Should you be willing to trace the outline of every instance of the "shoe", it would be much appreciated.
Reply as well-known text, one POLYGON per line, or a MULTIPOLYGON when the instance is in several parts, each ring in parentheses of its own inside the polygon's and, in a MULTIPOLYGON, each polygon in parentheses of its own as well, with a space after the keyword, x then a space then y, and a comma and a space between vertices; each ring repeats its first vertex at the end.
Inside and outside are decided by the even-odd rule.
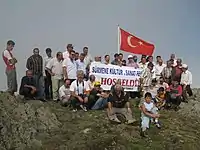
POLYGON ((156 123, 155 124, 158 129, 161 129, 161 126, 159 122, 158 122, 156 123))
POLYGON ((80 108, 84 111, 87 112, 87 108, 85 106, 81 105, 80 104, 80 108))
POLYGON ((71 111, 76 112, 77 112, 77 109, 74 109, 71 111))
POLYGON ((148 136, 147 132, 146 131, 142 131, 142 130, 141 128, 140 135, 142 137, 147 138, 148 136))
POLYGON ((119 123, 121 123, 121 121, 117 118, 113 119, 112 121, 119 123))
POLYGON ((128 119, 127 124, 132 124, 137 121, 134 119, 131 120, 129 120, 128 119))

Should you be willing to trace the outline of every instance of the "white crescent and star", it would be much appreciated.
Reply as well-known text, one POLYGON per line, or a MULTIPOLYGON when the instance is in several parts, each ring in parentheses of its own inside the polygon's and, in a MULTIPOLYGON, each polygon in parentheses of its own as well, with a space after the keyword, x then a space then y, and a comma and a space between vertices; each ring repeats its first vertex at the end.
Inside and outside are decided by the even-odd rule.
MULTIPOLYGON (((133 45, 131 42, 131 38, 134 37, 130 35, 129 37, 128 35, 127 41, 128 45, 133 48, 137 47, 138 45, 133 45)), ((144 44, 140 41, 138 41, 140 47, 140 45, 142 45, 144 44)))

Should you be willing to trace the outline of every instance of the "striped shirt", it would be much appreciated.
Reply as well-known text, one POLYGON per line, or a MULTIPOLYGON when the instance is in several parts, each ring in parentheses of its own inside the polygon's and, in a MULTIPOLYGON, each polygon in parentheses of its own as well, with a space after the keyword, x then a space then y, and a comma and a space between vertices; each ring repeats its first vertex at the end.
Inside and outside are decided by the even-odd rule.
POLYGON ((42 75, 43 73, 43 60, 42 56, 38 55, 38 56, 33 55, 31 56, 27 59, 26 68, 33 71, 33 75, 42 75))
POLYGON ((152 78, 153 74, 150 70, 149 68, 145 68, 141 75, 141 77, 143 80, 143 86, 149 87, 150 86, 152 82, 152 78))
POLYGON ((161 73, 162 76, 167 79, 171 78, 172 74, 172 67, 164 67, 161 73))

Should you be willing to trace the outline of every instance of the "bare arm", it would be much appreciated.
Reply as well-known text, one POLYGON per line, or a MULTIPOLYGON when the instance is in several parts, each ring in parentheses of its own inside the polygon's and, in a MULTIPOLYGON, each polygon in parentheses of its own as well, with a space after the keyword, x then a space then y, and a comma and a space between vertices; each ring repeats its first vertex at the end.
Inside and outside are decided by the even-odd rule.
POLYGON ((63 70, 63 72, 65 79, 68 79, 67 69, 64 65, 63 70))
POLYGON ((152 117, 150 118, 155 118, 155 115, 148 112, 143 104, 141 107, 142 112, 147 116, 152 117))

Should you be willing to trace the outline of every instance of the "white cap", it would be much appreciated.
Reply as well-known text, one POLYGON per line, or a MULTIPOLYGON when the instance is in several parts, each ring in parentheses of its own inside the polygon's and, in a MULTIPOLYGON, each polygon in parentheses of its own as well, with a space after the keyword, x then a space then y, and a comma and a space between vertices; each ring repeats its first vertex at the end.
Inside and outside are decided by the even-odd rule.
POLYGON ((128 59, 130 58, 134 58, 133 57, 132 55, 128 55, 128 59))
POLYGON ((182 68, 188 68, 187 64, 182 64, 182 68))

